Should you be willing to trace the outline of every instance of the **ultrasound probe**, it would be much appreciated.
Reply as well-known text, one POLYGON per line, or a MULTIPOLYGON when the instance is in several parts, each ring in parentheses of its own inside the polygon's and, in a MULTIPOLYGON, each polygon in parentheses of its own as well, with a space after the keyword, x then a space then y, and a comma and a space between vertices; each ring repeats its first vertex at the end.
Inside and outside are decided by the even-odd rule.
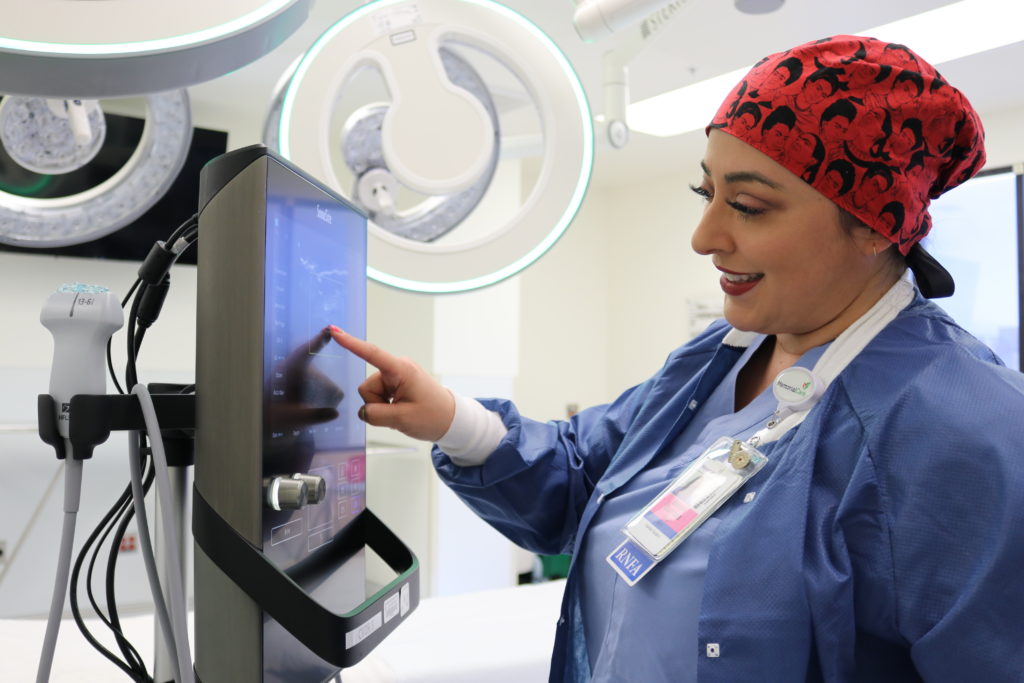
POLYGON ((105 356, 107 344, 113 333, 123 325, 123 313, 117 297, 105 287, 77 283, 63 286, 48 298, 41 312, 40 321, 54 336, 54 351, 48 392, 55 400, 57 430, 65 443, 65 476, 64 519, 56 577, 45 637, 37 674, 37 683, 45 683, 49 677, 67 589, 76 518, 79 506, 82 480, 82 460, 75 459, 69 435, 71 397, 80 394, 106 394, 105 356))

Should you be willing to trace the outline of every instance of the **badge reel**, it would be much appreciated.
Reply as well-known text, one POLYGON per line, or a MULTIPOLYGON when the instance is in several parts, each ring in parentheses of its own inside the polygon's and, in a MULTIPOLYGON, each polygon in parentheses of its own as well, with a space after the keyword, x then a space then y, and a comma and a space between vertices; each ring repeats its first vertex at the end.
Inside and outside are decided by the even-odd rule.
MULTIPOLYGON (((722 437, 690 464, 657 496, 624 526, 625 540, 606 559, 631 587, 669 554, 714 513, 741 487, 767 464, 767 458, 755 447, 760 439, 760 432, 746 442, 730 437, 722 437)), ((780 405, 767 425, 768 429, 774 428, 787 416, 813 406, 824 388, 809 369, 794 366, 779 373, 773 383, 773 392, 780 405)))

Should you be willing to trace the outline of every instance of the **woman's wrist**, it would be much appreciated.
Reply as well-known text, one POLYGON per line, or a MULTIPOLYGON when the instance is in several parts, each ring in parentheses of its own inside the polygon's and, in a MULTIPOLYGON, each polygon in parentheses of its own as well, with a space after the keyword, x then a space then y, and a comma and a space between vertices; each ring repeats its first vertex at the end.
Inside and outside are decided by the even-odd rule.
POLYGON ((481 465, 497 447, 507 431, 498 414, 483 407, 478 401, 463 396, 449 389, 455 404, 455 411, 449 430, 435 443, 458 467, 481 465))

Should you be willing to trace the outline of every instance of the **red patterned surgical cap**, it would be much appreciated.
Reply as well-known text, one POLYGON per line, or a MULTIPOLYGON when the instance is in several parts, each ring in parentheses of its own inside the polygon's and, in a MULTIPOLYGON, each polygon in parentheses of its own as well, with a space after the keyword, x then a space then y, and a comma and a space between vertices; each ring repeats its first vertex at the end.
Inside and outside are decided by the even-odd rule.
POLYGON ((832 201, 887 238, 905 255, 931 229, 930 201, 973 176, 985 164, 984 132, 978 115, 962 93, 947 83, 932 66, 903 45, 883 42, 872 38, 840 35, 809 43, 767 57, 756 64, 725 100, 707 130, 719 129, 749 144, 787 168, 832 201))

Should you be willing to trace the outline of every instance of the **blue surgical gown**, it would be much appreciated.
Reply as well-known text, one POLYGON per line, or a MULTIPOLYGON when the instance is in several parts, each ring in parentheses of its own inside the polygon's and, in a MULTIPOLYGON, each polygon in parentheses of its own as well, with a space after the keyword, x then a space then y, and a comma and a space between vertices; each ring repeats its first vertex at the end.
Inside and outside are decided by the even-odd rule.
MULTIPOLYGON (((666 484, 721 436, 747 439, 766 424, 778 405, 769 387, 741 410, 735 411, 735 390, 738 374, 765 338, 760 334, 696 411, 692 420, 652 463, 602 502, 579 549, 583 565, 580 577, 581 601, 587 606, 582 615, 592 677, 595 683, 619 683, 655 681, 692 682, 697 681, 697 631, 705 572, 715 529, 741 503, 747 493, 756 493, 757 480, 742 489, 635 586, 630 587, 608 565, 605 558, 623 541, 622 529, 626 522, 665 488, 666 484), (642 640, 647 657, 631 656, 642 640)), ((806 352, 795 364, 811 368, 829 345, 825 344, 806 352)))
MULTIPOLYGON (((836 378, 803 423, 763 449, 770 462, 758 475, 757 497, 721 518, 710 542, 697 625, 697 680, 703 683, 830 681, 1020 683, 1024 678, 1024 379, 958 326, 938 307, 918 296, 836 378)), ((551 681, 589 681, 591 674, 587 635, 580 550, 603 504, 654 464, 733 369, 746 349, 724 342, 729 327, 721 321, 672 354, 656 375, 608 404, 583 411, 568 421, 542 423, 525 419, 508 401, 481 401, 500 414, 509 431, 494 453, 480 466, 458 468, 440 450, 434 453, 435 467, 450 487, 488 522, 519 545, 547 555, 569 551, 575 557, 566 586, 552 660, 551 681)), ((620 650, 624 672, 651 653, 640 633, 633 648, 620 650)))

